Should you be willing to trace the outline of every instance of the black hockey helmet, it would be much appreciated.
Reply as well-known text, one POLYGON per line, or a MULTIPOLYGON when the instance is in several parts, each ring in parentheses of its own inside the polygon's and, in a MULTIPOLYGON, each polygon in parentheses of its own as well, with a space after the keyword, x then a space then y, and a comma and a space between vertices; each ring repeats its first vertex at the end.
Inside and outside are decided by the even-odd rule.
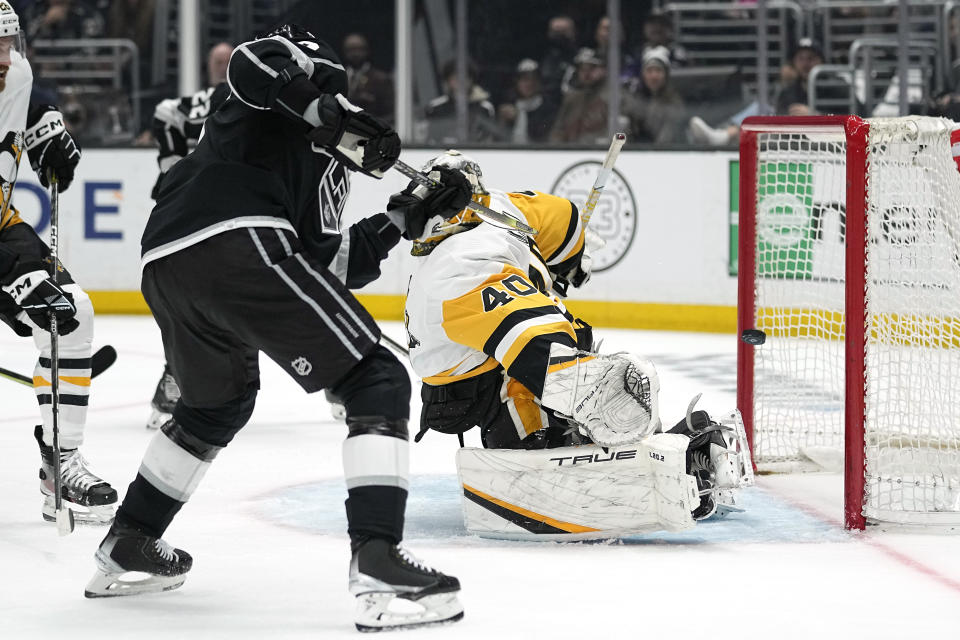
POLYGON ((275 36, 281 36, 291 41, 296 44, 307 53, 318 50, 321 41, 312 32, 298 24, 292 23, 284 24, 267 33, 259 37, 265 38, 275 36))
POLYGON ((347 93, 346 72, 336 52, 324 41, 303 26, 293 23, 286 23, 265 34, 258 36, 258 39, 279 37, 284 39, 288 44, 296 47, 305 57, 306 62, 302 60, 297 62, 310 76, 312 81, 325 91, 331 93, 347 93))

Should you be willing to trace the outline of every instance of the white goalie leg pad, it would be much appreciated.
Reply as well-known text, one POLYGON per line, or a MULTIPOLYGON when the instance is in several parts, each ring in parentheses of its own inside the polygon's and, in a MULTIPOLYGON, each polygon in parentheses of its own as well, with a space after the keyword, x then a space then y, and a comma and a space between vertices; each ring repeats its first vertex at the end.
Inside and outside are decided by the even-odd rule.
POLYGON ((605 355, 582 352, 564 345, 554 343, 551 347, 550 362, 544 383, 542 404, 576 421, 595 444, 608 447, 637 443, 660 428, 658 403, 659 379, 653 363, 632 354, 620 353, 605 355))
POLYGON ((458 473, 463 492, 463 508, 466 527, 470 533, 486 537, 534 540, 600 539, 651 531, 680 531, 694 526, 692 511, 700 502, 695 479, 686 473, 686 452, 688 437, 676 434, 654 434, 636 445, 605 449, 594 445, 537 450, 504 450, 461 448, 457 453, 458 473))

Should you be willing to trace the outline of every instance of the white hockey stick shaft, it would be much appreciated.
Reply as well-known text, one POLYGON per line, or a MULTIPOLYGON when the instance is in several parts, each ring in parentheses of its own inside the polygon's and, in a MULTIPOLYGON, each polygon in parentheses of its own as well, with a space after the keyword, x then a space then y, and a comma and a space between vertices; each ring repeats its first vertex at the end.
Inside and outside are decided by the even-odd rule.
POLYGON ((600 171, 596 179, 581 213, 583 228, 587 227, 595 209, 610 174, 622 148, 626 141, 626 135, 623 133, 616 133, 607 152, 600 171))

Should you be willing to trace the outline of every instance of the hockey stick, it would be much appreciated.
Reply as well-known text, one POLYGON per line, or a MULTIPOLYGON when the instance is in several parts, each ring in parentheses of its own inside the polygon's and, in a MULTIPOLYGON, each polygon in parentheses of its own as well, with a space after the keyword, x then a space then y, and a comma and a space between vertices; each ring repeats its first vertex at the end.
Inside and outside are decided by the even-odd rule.
MULTIPOLYGON (((59 438, 59 374, 58 325, 55 309, 49 312, 50 320, 51 368, 52 428, 52 440, 54 459, 54 488, 56 523, 58 534, 63 537, 74 531, 74 513, 63 505, 61 470, 61 452, 59 438)), ((58 254, 59 250, 58 223, 59 186, 57 176, 51 171, 48 175, 51 187, 51 218, 50 222, 51 278, 53 284, 57 286, 59 265, 58 254)))
POLYGON ((614 165, 621 150, 626 141, 626 135, 623 133, 616 133, 608 150, 599 173, 584 205, 581 216, 583 228, 586 228, 589 223, 607 180, 611 173, 614 165))
MULTIPOLYGON (((494 226, 520 232, 529 235, 537 235, 537 230, 527 225, 511 215, 497 211, 476 201, 472 201, 467 204, 466 208, 475 212, 480 219, 494 226)), ((433 179, 398 159, 392 167, 402 174, 420 185, 429 189, 434 189, 443 185, 439 182, 433 179)))
MULTIPOLYGON (((95 378, 113 365, 117 358, 116 350, 111 345, 106 345, 98 350, 91 358, 91 378, 95 378)), ((26 375, 22 374, 0 367, 0 377, 31 387, 33 386, 33 379, 26 375)))
POLYGON ((398 352, 406 356, 409 356, 409 350, 399 342, 391 338, 385 334, 381 334, 381 338, 387 345, 391 347, 398 352))

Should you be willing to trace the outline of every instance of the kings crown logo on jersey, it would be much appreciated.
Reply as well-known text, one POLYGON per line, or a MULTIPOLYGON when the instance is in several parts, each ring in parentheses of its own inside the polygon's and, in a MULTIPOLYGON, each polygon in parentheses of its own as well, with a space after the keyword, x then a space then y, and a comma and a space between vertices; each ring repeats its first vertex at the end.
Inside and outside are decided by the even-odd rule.
MULTIPOLYGON (((592 254, 593 262, 591 270, 595 273, 612 268, 627 254, 634 239, 637 223, 637 208, 636 201, 628 182, 615 167, 607 181, 588 227, 605 241, 605 246, 592 254)), ((582 209, 602 164, 595 161, 586 161, 575 164, 563 171, 552 187, 551 193, 568 199, 582 209)))
POLYGON ((296 373, 301 376, 307 376, 312 370, 312 365, 305 357, 301 356, 291 362, 291 365, 296 373))

